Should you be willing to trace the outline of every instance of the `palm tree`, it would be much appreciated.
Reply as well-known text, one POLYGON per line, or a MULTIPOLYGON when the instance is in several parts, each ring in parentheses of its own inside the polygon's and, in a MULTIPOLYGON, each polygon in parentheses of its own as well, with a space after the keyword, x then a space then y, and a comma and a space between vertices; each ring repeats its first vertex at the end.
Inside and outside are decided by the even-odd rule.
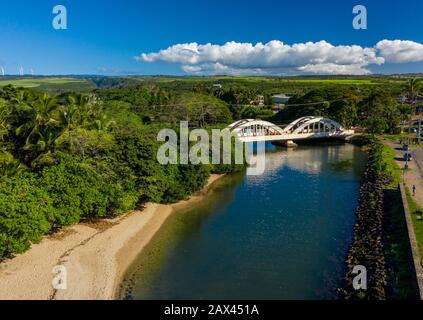
POLYGON ((0 141, 4 141, 4 137, 9 133, 10 125, 10 110, 9 106, 5 105, 0 105, 0 141))
POLYGON ((22 163, 18 160, 14 158, 12 154, 2 148, 0 148, 0 177, 7 176, 9 177, 18 174, 27 170, 28 168, 22 163))
POLYGON ((86 115, 86 107, 87 101, 79 96, 69 96, 66 104, 60 107, 59 112, 59 120, 62 126, 64 131, 61 133, 65 133, 76 128, 78 126, 82 124, 86 115))
POLYGON ((27 121, 19 126, 15 131, 16 136, 21 137, 24 141, 23 150, 30 151, 43 152, 54 148, 54 140, 58 133, 58 128, 59 122, 54 116, 54 112, 58 109, 59 105, 55 99, 48 95, 44 94, 36 99, 25 104, 21 104, 17 106, 18 110, 27 114, 27 121))
MULTIPOLYGON (((413 108, 415 103, 415 100, 418 94, 422 87, 422 84, 421 79, 414 77, 409 79, 408 80, 404 87, 404 93, 406 93, 408 99, 408 103, 410 108, 410 119, 413 112, 413 108)), ((411 124, 409 127, 409 133, 411 133, 411 124)), ((419 140, 420 138, 420 133, 418 138, 419 140)), ((420 123, 419 126, 420 128, 420 123)))
POLYGON ((117 123, 114 121, 109 119, 107 115, 103 114, 104 115, 100 115, 94 122, 96 129, 100 131, 108 131, 117 123))
POLYGON ((404 87, 405 91, 405 92, 408 96, 409 101, 412 101, 420 91, 422 88, 423 82, 422 84, 421 79, 415 77, 410 79, 409 78, 404 87))
POLYGON ((407 120, 409 120, 410 114, 410 110, 409 106, 402 104, 398 106, 398 110, 400 114, 401 120, 401 133, 403 133, 405 125, 406 125, 407 120))

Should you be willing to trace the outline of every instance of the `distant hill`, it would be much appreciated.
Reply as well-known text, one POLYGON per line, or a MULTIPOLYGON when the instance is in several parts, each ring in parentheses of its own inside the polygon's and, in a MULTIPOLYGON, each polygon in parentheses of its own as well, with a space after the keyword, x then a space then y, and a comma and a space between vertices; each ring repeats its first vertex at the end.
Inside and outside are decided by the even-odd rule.
POLYGON ((82 78, 62 77, 17 77, 7 76, 0 79, 0 87, 3 87, 7 85, 13 85, 18 87, 33 88, 49 91, 90 91, 96 88, 95 84, 87 79, 82 78))
POLYGON ((150 76, 102 76, 98 75, 36 76, 6 76, 0 77, 0 87, 10 84, 18 87, 35 88, 48 91, 75 91, 86 92, 98 89, 118 88, 136 86, 144 86, 148 87, 155 86, 168 90, 205 92, 203 90, 216 90, 215 84, 219 84, 222 90, 226 90, 229 88, 239 88, 256 90, 262 94, 274 94, 287 92, 300 93, 317 87, 326 86, 335 86, 340 85, 344 86, 391 85, 396 85, 411 77, 423 77, 421 73, 414 74, 373 75, 359 76, 302 76, 280 77, 240 76, 168 76, 164 75, 150 76))

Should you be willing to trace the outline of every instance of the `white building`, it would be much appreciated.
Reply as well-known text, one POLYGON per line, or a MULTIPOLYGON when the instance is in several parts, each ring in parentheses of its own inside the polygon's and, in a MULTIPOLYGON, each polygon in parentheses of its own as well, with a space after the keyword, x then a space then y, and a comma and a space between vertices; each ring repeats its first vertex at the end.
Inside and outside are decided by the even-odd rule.
POLYGON ((291 94, 276 94, 278 95, 273 95, 272 98, 273 102, 277 104, 286 104, 292 96, 291 94))

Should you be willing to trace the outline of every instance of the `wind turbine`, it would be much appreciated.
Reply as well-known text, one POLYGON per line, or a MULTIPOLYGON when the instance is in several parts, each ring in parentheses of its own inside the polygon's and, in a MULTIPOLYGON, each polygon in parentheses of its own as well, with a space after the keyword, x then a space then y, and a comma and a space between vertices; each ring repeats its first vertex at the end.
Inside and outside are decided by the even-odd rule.
POLYGON ((3 77, 5 76, 5 72, 4 67, 1 67, 1 73, 3 77))
POLYGON ((31 75, 34 76, 34 71, 32 67, 30 70, 31 75))
POLYGON ((24 74, 24 71, 22 65, 19 70, 20 77, 21 76, 25 75, 24 74))

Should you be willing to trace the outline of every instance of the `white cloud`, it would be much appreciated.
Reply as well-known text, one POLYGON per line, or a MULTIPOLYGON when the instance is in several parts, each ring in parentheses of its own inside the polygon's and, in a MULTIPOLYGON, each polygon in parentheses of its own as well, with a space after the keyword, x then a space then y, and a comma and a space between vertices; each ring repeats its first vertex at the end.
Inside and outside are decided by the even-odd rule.
POLYGON ((418 62, 423 61, 423 44, 418 43, 413 41, 395 40, 382 40, 376 44, 375 48, 377 49, 380 56, 385 58, 386 62, 391 63, 397 63, 418 62))
POLYGON ((232 75, 236 76, 247 75, 265 75, 269 73, 259 68, 234 68, 224 65, 220 63, 206 63, 199 66, 183 65, 182 70, 187 73, 202 75, 232 75))
POLYGON ((309 64, 296 69, 304 73, 308 74, 331 75, 335 74, 340 75, 364 75, 372 73, 363 66, 358 64, 344 65, 340 65, 332 63, 327 64, 309 64))
POLYGON ((143 53, 136 59, 147 62, 162 62, 180 64, 184 72, 194 74, 264 75, 315 74, 348 74, 357 75, 370 73, 369 66, 373 64, 381 65, 387 62, 399 63, 417 61, 423 61, 423 45, 412 41, 395 41, 385 40, 381 41, 374 47, 369 48, 356 45, 341 45, 335 46, 325 41, 301 43, 290 45, 274 40, 264 44, 260 43, 255 44, 249 43, 228 42, 222 45, 193 43, 177 44, 157 52, 143 53))

